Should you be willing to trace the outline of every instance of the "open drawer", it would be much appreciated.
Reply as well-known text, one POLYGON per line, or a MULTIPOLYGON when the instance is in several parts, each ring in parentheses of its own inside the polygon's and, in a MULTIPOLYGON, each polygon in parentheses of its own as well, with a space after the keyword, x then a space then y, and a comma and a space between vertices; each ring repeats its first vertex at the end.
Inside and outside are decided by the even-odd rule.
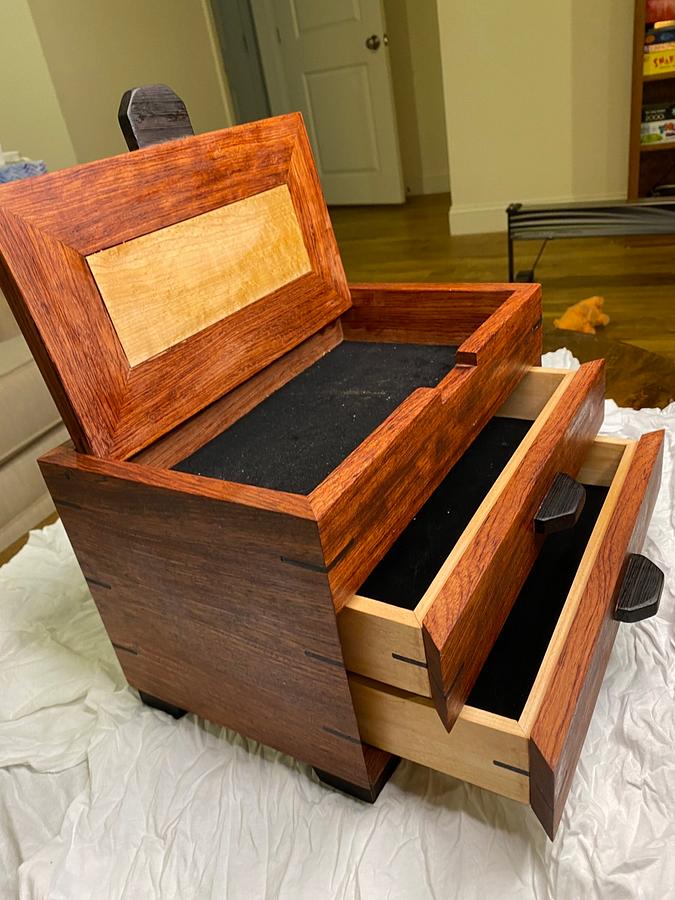
POLYGON ((434 699, 444 725, 450 730, 482 667, 537 556, 543 537, 532 525, 558 474, 575 476, 596 435, 602 417, 603 377, 602 362, 593 362, 576 371, 530 368, 513 394, 473 442, 337 617, 347 670, 434 699))
MULTIPOLYGON (((597 437, 577 478, 586 485, 587 497, 581 517, 571 530, 547 537, 536 561, 452 731, 448 734, 439 720, 431 700, 419 695, 429 692, 422 665, 413 668, 419 674, 406 692, 354 674, 349 679, 362 738, 375 746, 532 806, 551 838, 555 833, 581 750, 620 619, 633 621, 655 611, 663 580, 658 569, 639 555, 660 482, 663 432, 653 432, 636 441, 597 437)), ((408 637, 402 653, 416 653, 419 663, 422 641, 408 621, 399 633, 408 637)))

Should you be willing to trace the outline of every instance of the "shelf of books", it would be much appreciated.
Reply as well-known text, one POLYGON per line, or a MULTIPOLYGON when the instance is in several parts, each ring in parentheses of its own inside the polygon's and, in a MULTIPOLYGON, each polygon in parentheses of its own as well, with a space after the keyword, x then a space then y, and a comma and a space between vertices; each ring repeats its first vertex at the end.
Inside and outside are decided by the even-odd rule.
POLYGON ((630 133, 628 199, 651 196, 675 195, 675 151, 675 130, 675 0, 635 0, 632 95, 630 133))

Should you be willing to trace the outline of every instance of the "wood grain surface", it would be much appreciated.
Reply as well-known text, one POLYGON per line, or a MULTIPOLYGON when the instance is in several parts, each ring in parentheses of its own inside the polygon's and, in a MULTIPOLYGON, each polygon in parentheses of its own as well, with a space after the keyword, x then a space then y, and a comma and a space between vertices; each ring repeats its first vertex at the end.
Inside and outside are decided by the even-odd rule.
POLYGON ((431 701, 356 675, 350 675, 350 685, 360 728, 364 739, 397 755, 526 804, 529 799, 528 740, 515 721, 480 710, 465 707, 450 735, 443 727, 431 701))
MULTIPOLYGON (((536 268, 537 281, 541 283, 543 295, 544 338, 550 336, 546 351, 569 345, 568 340, 575 337, 582 339, 573 351, 582 362, 608 356, 609 348, 617 342, 629 342, 629 349, 620 343, 615 349, 615 365, 608 357, 607 394, 621 406, 663 406, 675 397, 675 304, 671 303, 675 286, 675 268, 672 264, 675 234, 600 238, 579 238, 549 242, 536 268), (603 295, 611 323, 598 334, 598 344, 594 347, 590 336, 554 330, 553 323, 569 306, 592 295, 603 295), (651 353, 630 362, 628 372, 622 367, 622 357, 637 346, 651 353), (584 355, 580 355, 581 343, 587 345, 584 355)), ((507 273, 507 249, 504 231, 487 234, 458 235, 449 233, 447 216, 452 199, 448 193, 407 197, 405 205, 333 207, 330 212, 347 277, 352 282, 377 282, 492 283, 502 281, 507 273)), ((516 269, 530 268, 539 249, 536 243, 525 241, 516 243, 516 269)), ((668 155, 653 152, 652 157, 668 155)))
MULTIPOLYGON (((518 384, 528 367, 540 361, 540 293, 537 285, 514 288, 514 292, 457 350, 458 364, 435 388, 419 388, 336 469, 308 497, 317 518, 337 611, 352 596, 476 435, 518 384)), ((378 309, 383 324, 388 321, 386 306, 378 309)), ((446 314, 449 321, 453 317, 453 305, 449 303, 446 314)))
POLYGON ((237 386, 335 319, 350 305, 349 293, 301 117, 293 114, 164 144, 3 187, 0 198, 0 282, 78 449, 120 459, 129 457, 237 386), (131 368, 86 261, 87 256, 283 185, 288 188, 312 268, 309 273, 131 368))
POLYGON ((595 542, 582 562, 580 595, 561 633, 557 632, 522 720, 530 736, 531 805, 551 839, 555 835, 576 768, 619 623, 612 616, 626 555, 641 551, 660 483, 664 432, 653 432, 643 436, 635 448, 629 447, 623 472, 621 462, 606 502, 607 512, 602 527, 594 532, 595 542))
POLYGON ((287 510, 253 504, 250 495, 211 496, 185 489, 194 476, 154 471, 149 467, 125 462, 107 463, 60 448, 41 460, 41 468, 124 672, 133 687, 274 747, 367 791, 390 761, 389 755, 362 746, 343 661, 331 595, 325 575, 317 564, 322 557, 317 528, 306 501, 290 499, 287 510))
POLYGON ((98 252, 86 258, 130 365, 135 366, 270 294, 309 272, 311 265, 287 185, 279 186, 98 252))
POLYGON ((448 730, 453 726, 461 709, 537 555, 542 540, 533 530, 533 519, 556 474, 560 472, 576 475, 602 421, 604 392, 603 362, 598 361, 585 365, 553 395, 537 428, 531 430, 492 488, 479 512, 485 509, 485 517, 475 516, 415 611, 422 621, 431 688, 441 718, 448 730))
MULTIPOLYGON (((338 622, 345 661, 349 670, 410 692, 429 697, 431 693, 421 623, 414 611, 358 594, 349 598, 338 616, 338 622)), ((504 404, 497 410, 497 415, 533 421, 540 415, 556 390, 564 379, 573 377, 569 370, 552 370, 531 366, 504 404)), ((596 459, 595 444, 585 459, 596 459)), ((596 465, 606 467, 599 459, 596 465)))
POLYGON ((369 284, 350 283, 349 288, 353 306, 341 317, 346 338, 354 340, 389 341, 458 345, 467 339, 505 301, 513 295, 514 285, 476 285, 419 283, 369 284))
POLYGON ((346 668, 351 672, 360 674, 377 681, 429 698, 431 694, 421 626, 413 611, 367 597, 354 595, 342 609, 338 617, 338 625, 346 668))
POLYGON ((118 113, 118 120, 129 150, 137 150, 150 145, 192 136, 194 133, 188 112, 183 101, 171 88, 164 84, 148 84, 126 91, 122 96, 118 113))

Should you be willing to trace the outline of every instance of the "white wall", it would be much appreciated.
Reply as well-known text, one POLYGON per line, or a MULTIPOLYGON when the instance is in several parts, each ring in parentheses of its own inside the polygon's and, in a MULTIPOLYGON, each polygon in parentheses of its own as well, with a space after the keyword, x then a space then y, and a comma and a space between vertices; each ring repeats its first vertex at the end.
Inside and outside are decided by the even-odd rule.
POLYGON ((68 0, 62 3, 51 0, 28 0, 51 76, 78 160, 82 162, 124 152, 126 148, 117 121, 117 111, 122 94, 127 89, 144 83, 161 82, 168 84, 184 99, 196 133, 225 127, 233 122, 222 65, 208 0, 68 0))
POLYGON ((449 191, 448 155, 447 150, 438 24, 435 0, 383 0, 387 30, 390 40, 389 48, 403 172, 407 192, 413 194, 433 193, 449 191))
POLYGON ((23 155, 36 159, 44 159, 49 169, 53 170, 73 165, 76 161, 75 152, 38 37, 27 0, 13 0, 2 5, 2 17, 0 25, 0 144, 7 150, 17 150, 23 155))
POLYGON ((451 180, 452 184, 451 231, 458 234, 505 229, 505 208, 511 201, 550 202, 626 197, 633 0, 559 0, 555 3, 542 3, 538 0, 496 0, 482 5, 470 0, 437 0, 451 180))

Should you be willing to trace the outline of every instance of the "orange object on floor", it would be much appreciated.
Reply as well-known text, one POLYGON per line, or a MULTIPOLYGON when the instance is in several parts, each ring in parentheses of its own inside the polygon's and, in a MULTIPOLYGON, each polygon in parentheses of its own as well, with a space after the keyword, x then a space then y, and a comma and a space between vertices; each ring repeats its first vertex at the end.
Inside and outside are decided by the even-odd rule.
POLYGON ((606 326, 610 321, 609 316, 602 311, 604 298, 600 296, 593 296, 568 307, 559 319, 554 320, 554 326, 558 329, 590 334, 596 334, 596 326, 606 326))

